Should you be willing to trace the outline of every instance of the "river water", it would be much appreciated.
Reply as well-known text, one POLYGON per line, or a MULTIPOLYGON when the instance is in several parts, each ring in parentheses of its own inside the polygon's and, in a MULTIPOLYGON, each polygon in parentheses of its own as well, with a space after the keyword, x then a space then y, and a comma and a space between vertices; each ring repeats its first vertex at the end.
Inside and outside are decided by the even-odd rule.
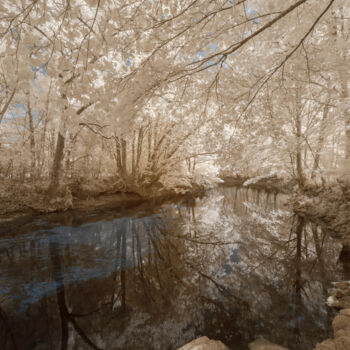
POLYGON ((260 336, 295 350, 312 349, 315 344, 331 335, 331 321, 335 312, 324 304, 332 281, 341 280, 345 271, 338 261, 341 245, 319 227, 287 210, 288 196, 243 188, 221 187, 209 192, 205 197, 186 204, 168 204, 153 208, 142 207, 123 212, 119 210, 76 217, 68 213, 64 215, 60 225, 37 220, 24 229, 0 236, 0 349, 175 349, 201 335, 220 340, 233 349, 247 349, 247 344, 260 336))

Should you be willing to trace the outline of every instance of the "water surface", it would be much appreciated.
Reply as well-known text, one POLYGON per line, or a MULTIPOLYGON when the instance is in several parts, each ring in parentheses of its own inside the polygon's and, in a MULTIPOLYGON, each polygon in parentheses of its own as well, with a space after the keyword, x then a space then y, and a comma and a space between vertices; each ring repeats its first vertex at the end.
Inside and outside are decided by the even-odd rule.
POLYGON ((169 204, 145 210, 141 208, 125 213, 117 212, 95 217, 91 215, 77 225, 70 221, 68 212, 64 225, 51 227, 37 221, 35 227, 18 234, 1 234, 0 239, 0 349, 174 349, 201 335, 220 340, 233 349, 247 349, 247 344, 260 335, 294 350, 312 349, 317 342, 331 336, 331 321, 334 314, 325 304, 331 281, 343 279, 343 268, 338 261, 341 245, 328 236, 321 228, 287 210, 288 196, 231 187, 221 187, 212 191, 205 197, 190 204, 169 204))

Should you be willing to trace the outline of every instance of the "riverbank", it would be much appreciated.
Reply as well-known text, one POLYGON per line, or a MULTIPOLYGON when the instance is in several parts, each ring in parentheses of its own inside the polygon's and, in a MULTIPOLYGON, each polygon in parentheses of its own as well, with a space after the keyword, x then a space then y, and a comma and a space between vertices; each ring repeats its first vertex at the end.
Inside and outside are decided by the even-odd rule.
POLYGON ((103 184, 94 184, 88 188, 83 186, 78 188, 77 184, 66 184, 59 189, 54 197, 50 198, 47 195, 45 189, 49 185, 45 183, 40 185, 28 182, 10 181, 2 181, 0 184, 0 218, 40 213, 47 213, 63 211, 71 209, 78 209, 94 207, 110 203, 113 204, 124 202, 126 204, 142 200, 141 196, 134 193, 123 193, 119 191, 113 191, 113 187, 110 193, 103 184))
MULTIPOLYGON (((178 349, 179 350, 231 350, 227 346, 220 341, 210 339, 205 336, 196 339, 178 349)), ((286 348, 273 343, 263 338, 259 338, 249 344, 249 350, 288 350, 286 348)))
POLYGON ((339 309, 339 313, 332 322, 333 334, 333 338, 329 338, 318 344, 315 348, 315 350, 345 350, 350 349, 350 281, 343 281, 334 283, 334 288, 331 296, 328 298, 327 303, 330 306, 339 309))
MULTIPOLYGON (((88 182, 79 182, 67 183, 61 187, 54 198, 48 198, 45 189, 48 184, 43 183, 39 184, 14 182, 0 182, 0 221, 3 223, 22 216, 32 217, 38 215, 71 211, 81 211, 90 212, 96 210, 107 210, 111 208, 125 209, 137 206, 145 202, 152 206, 167 201, 176 201, 193 198, 203 195, 207 187, 191 184, 191 188, 169 190, 159 186, 141 190, 132 184, 124 185, 112 178, 102 180, 92 180, 88 182)), ((327 187, 313 186, 307 186, 303 191, 293 192, 292 182, 273 176, 250 179, 239 177, 225 177, 220 186, 230 187, 234 186, 276 193, 286 193, 292 195, 291 206, 294 212, 320 224, 335 236, 342 238, 344 242, 344 257, 349 260, 350 254, 350 186, 341 183, 327 187)))
POLYGON ((103 179, 78 180, 62 183, 56 191, 54 195, 49 196, 46 189, 50 186, 47 181, 42 181, 35 183, 28 181, 18 181, 4 180, 0 181, 0 218, 17 215, 60 212, 75 209, 93 209, 97 207, 132 206, 146 201, 158 204, 167 200, 177 200, 181 198, 197 197, 204 193, 208 186, 189 181, 184 186, 178 185, 167 187, 159 183, 148 185, 140 185, 124 182, 117 178, 110 177, 103 179))
POLYGON ((230 186, 247 187, 259 190, 263 190, 268 192, 289 194, 292 193, 295 183, 294 181, 281 178, 275 176, 265 176, 252 178, 240 176, 222 176, 221 178, 223 181, 222 186, 230 186))
POLYGON ((345 240, 350 246, 350 183, 339 182, 338 183, 323 187, 313 186, 306 187, 302 192, 298 192, 293 198, 292 203, 292 207, 295 212, 300 215, 305 216, 319 223, 322 223, 324 227, 330 231, 336 236, 345 240))
POLYGON ((327 185, 316 185, 308 184, 301 190, 296 188, 296 183, 292 180, 283 179, 276 176, 264 176, 252 178, 237 176, 222 177, 223 181, 223 186, 232 186, 247 187, 258 190, 263 190, 268 192, 289 194, 292 196, 291 205, 294 212, 302 216, 304 216, 322 225, 336 236, 343 238, 350 238, 350 183, 346 182, 339 182, 327 185))
POLYGON ((106 217, 109 211, 113 217, 118 212, 125 214, 129 211, 133 211, 136 208, 146 209, 169 202, 176 203, 192 201, 195 198, 200 197, 205 193, 205 188, 198 186, 193 186, 192 190, 184 193, 159 189, 141 193, 129 187, 122 189, 114 185, 107 182, 105 184, 95 181, 86 186, 85 184, 62 187, 54 198, 48 198, 45 191, 41 188, 30 184, 14 182, 0 183, 0 233, 22 232, 30 230, 31 222, 34 221, 47 222, 49 227, 58 223, 64 223, 68 217, 71 221, 66 224, 71 224, 72 219, 77 225, 82 217, 86 223, 86 217, 93 217, 94 222, 98 216, 106 217))
MULTIPOLYGON (((333 282, 334 289, 332 291, 332 295, 328 298, 327 303, 330 307, 333 307, 339 310, 339 314, 332 320, 333 338, 329 338, 317 344, 314 350, 346 350, 350 349, 350 281, 333 282)), ((209 339, 204 336, 203 337, 196 339, 180 348, 177 350, 197 350, 195 349, 208 350, 214 349, 217 350, 229 350, 229 348, 221 342, 219 341, 209 339)), ((249 344, 249 350, 289 350, 286 348, 272 343, 264 339, 258 339, 249 344)))

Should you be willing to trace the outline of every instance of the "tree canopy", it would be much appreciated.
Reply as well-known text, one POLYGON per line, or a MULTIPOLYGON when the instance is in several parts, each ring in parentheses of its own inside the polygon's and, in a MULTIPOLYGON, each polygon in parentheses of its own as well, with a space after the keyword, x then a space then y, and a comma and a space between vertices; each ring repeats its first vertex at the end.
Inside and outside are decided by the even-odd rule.
POLYGON ((118 177, 127 186, 175 186, 182 192, 195 181, 206 184, 216 171, 254 175, 273 172, 296 178, 300 184, 338 169, 348 169, 350 155, 349 58, 349 2, 345 0, 228 0, 137 1, 131 0, 4 0, 0 5, 0 172, 3 178, 47 181, 48 191, 53 196, 62 183, 71 179, 118 177))

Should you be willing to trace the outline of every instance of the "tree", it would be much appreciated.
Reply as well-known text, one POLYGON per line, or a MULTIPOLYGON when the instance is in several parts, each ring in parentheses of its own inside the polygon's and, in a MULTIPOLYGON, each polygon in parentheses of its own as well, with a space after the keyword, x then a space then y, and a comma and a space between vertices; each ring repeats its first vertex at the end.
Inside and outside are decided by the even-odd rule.
MULTIPOLYGON (((310 89, 311 79, 319 83, 320 78, 313 69, 322 69, 320 62, 312 62, 311 55, 321 61, 320 53, 330 42, 329 26, 334 22, 330 10, 340 18, 337 33, 346 32, 341 27, 346 21, 348 6, 346 1, 289 0, 282 3, 276 0, 270 0, 263 3, 256 1, 211 1, 207 0, 135 2, 125 0, 118 2, 100 0, 95 3, 84 0, 49 2, 43 0, 5 1, 1 9, 4 14, 0 24, 1 107, 2 135, 6 134, 17 123, 9 117, 9 110, 15 106, 25 105, 28 112, 28 130, 23 134, 16 132, 25 140, 28 134, 30 153, 28 160, 18 161, 18 155, 10 160, 16 164, 29 163, 24 167, 49 178, 48 192, 51 197, 56 196, 64 177, 71 178, 74 172, 88 168, 97 161, 96 174, 110 174, 113 168, 121 178, 142 178, 144 169, 152 173, 157 181, 169 169, 168 164, 179 160, 175 155, 197 143, 200 130, 205 130, 205 144, 215 145, 214 150, 222 147, 213 139, 249 117, 253 125, 255 109, 263 108, 258 99, 265 100, 267 84, 283 86, 285 73, 294 74, 293 69, 301 62, 306 67, 301 84, 302 94, 310 89), (166 104, 169 113, 196 114, 197 123, 186 120, 187 133, 183 133, 178 126, 172 128, 172 118, 162 111, 162 120, 148 122, 145 116, 149 110, 163 108, 166 104), (97 152, 108 149, 109 160, 99 157, 97 152), (143 149, 148 149, 147 163, 143 163, 143 149), (208 122, 215 113, 217 120, 208 122), (108 140, 114 141, 113 151, 108 140), (30 91, 29 98, 25 97, 25 91, 30 91)), ((304 169, 310 160, 310 154, 314 154, 313 175, 320 166, 322 150, 327 144, 326 135, 319 136, 317 145, 308 145, 300 126, 297 138, 298 178, 303 179, 301 150, 304 146, 304 169)), ((346 66, 346 34, 336 34, 342 41, 342 63, 346 66)), ((346 99, 347 86, 344 75, 340 75, 341 97, 346 99)), ((183 163, 193 158, 189 152, 181 157, 183 163)), ((13 146, 13 141, 7 137, 7 149, 13 146)), ((207 152, 207 147, 202 147, 197 153, 207 152)), ((331 65, 335 55, 326 61, 331 65)), ((2 169, 10 169, 3 161, 2 169)), ((243 141, 239 148, 248 147, 243 141)), ((331 74, 336 74, 333 66, 331 74)), ((327 92, 335 87, 329 86, 327 92)))

